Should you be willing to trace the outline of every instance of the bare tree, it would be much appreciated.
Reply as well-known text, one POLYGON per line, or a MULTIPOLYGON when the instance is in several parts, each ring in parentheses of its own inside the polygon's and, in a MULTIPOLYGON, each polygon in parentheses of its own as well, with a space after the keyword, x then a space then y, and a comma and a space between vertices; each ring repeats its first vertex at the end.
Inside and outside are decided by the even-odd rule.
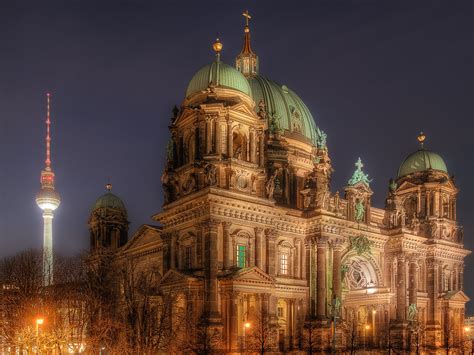
POLYGON ((267 309, 262 305, 260 309, 255 312, 248 315, 251 328, 250 334, 246 338, 245 351, 248 350, 264 354, 269 351, 273 351, 275 347, 275 341, 278 325, 270 319, 267 309))

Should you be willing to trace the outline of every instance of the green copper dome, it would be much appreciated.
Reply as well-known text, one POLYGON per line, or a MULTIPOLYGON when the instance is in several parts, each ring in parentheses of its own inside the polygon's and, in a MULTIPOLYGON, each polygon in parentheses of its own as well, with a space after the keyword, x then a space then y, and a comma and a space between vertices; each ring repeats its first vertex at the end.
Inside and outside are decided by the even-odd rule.
POLYGON ((309 139, 312 143, 316 145, 320 134, 320 132, 316 125, 312 115, 308 108, 296 93, 285 86, 263 77, 259 75, 254 75, 247 78, 250 84, 253 99, 256 104, 255 109, 258 113, 259 107, 259 103, 263 100, 269 121, 274 119, 282 132, 288 131, 294 133, 300 134, 309 139))
POLYGON ((95 203, 93 209, 94 210, 101 208, 109 208, 119 210, 126 212, 126 209, 124 204, 122 200, 117 196, 113 194, 109 191, 103 195, 98 198, 95 203))
POLYGON ((230 66, 220 61, 216 61, 201 68, 193 77, 189 83, 186 92, 186 98, 193 94, 207 89, 212 82, 213 85, 237 90, 244 93, 249 96, 251 96, 251 88, 246 78, 241 72, 230 66))
POLYGON ((431 169, 440 171, 448 173, 446 165, 444 161, 441 156, 433 152, 426 150, 422 148, 415 152, 411 154, 404 160, 399 169, 398 173, 398 177, 406 176, 413 173, 418 172, 426 171, 431 169))

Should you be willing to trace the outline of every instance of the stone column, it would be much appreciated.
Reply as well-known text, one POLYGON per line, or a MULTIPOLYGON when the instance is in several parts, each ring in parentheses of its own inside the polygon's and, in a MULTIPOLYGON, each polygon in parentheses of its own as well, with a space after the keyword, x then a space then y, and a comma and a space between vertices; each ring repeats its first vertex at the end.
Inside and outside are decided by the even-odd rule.
POLYGON ((410 282, 409 289, 409 304, 417 304, 417 296, 419 280, 419 267, 417 261, 418 260, 420 256, 417 254, 411 256, 410 260, 409 275, 410 282))
POLYGON ((230 158, 232 158, 233 154, 233 136, 232 125, 233 121, 229 119, 228 118, 227 125, 227 156, 230 158))
POLYGON ((406 267, 405 254, 400 252, 397 256, 397 306, 396 317, 397 321, 402 322, 406 321, 406 279, 406 267))
POLYGON ((341 298, 341 269, 342 265, 341 264, 342 244, 342 240, 337 239, 332 241, 333 257, 333 284, 332 282, 333 295, 335 295, 340 302, 341 298))
POLYGON ((231 299, 230 303, 231 307, 230 316, 231 317, 230 324, 230 337, 229 341, 231 350, 236 351, 237 351, 238 347, 238 312, 239 300, 240 294, 237 292, 232 292, 231 295, 231 299))
POLYGON ((267 272, 270 276, 274 277, 275 275, 275 267, 276 263, 275 258, 276 254, 275 245, 277 237, 277 231, 274 229, 268 229, 264 232, 266 233, 267 245, 267 272))
POLYGON ((262 242, 263 228, 257 227, 254 228, 255 234, 255 264, 258 268, 262 269, 263 265, 262 264, 262 242))
POLYGON ((314 251, 313 244, 311 239, 307 238, 305 241, 305 270, 304 277, 306 278, 309 289, 308 312, 311 318, 315 318, 315 309, 316 311, 315 302, 316 302, 315 287, 316 287, 314 274, 315 270, 314 255, 314 251))
POLYGON ((256 163, 256 138, 255 129, 251 128, 250 131, 249 137, 250 143, 250 159, 249 159, 251 163, 256 163))
POLYGON ((327 293, 326 286, 326 259, 327 239, 324 237, 319 237, 316 242, 317 244, 317 294, 316 317, 319 319, 326 319, 326 311, 327 301, 326 297, 327 293))
POLYGON ((262 167, 263 167, 265 162, 264 153, 264 145, 265 147, 264 139, 264 135, 262 130, 259 130, 258 133, 258 137, 260 146, 259 151, 259 166, 262 167))
POLYGON ((439 324, 438 304, 439 282, 439 273, 438 262, 435 260, 431 259, 427 261, 427 291, 429 300, 428 304, 427 317, 427 324, 439 324))
POLYGON ((208 318, 211 323, 221 323, 221 317, 218 304, 218 278, 217 280, 218 264, 217 239, 218 235, 218 221, 210 220, 204 223, 206 246, 205 260, 206 262, 205 270, 206 286, 206 309, 208 318))
POLYGON ((224 259, 224 269, 230 269, 233 265, 233 256, 232 243, 230 235, 230 231, 231 223, 229 222, 222 222, 223 232, 223 237, 224 259))
POLYGON ((170 239, 171 243, 170 241, 170 268, 172 269, 176 269, 176 247, 177 233, 173 231, 170 239))

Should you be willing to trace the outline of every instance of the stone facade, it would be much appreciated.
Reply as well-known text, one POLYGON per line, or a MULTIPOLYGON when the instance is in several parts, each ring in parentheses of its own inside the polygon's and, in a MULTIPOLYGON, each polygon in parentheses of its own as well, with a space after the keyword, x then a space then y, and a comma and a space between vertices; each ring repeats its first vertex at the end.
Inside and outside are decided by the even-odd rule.
MULTIPOLYGON (((454 348, 459 347, 463 339, 464 307, 468 299, 463 290, 464 259, 469 253, 463 246, 462 230, 456 222, 456 199, 458 190, 448 172, 431 168, 400 176, 390 183, 385 209, 371 206, 370 180, 359 160, 343 196, 330 190, 332 167, 324 133, 318 129, 316 142, 303 133, 304 121, 299 119, 297 109, 293 113, 294 121, 283 130, 267 110, 269 103, 256 101, 245 92, 210 80, 207 89, 189 94, 174 114, 170 124, 171 140, 168 146, 168 161, 162 177, 165 200, 163 210, 152 217, 161 227, 143 226, 124 246, 118 245, 120 256, 156 266, 159 277, 157 284, 160 292, 179 291, 181 304, 223 338, 220 348, 227 353, 240 352, 248 346, 249 332, 265 331, 267 351, 297 351, 308 347, 308 337, 314 337, 314 348, 321 350, 334 346, 338 349, 349 348, 354 341, 361 347, 409 349, 418 343, 433 351, 447 343, 454 348)), ((98 234, 97 217, 91 219, 92 238, 98 234)), ((246 53, 242 52, 237 61, 244 64, 246 53)), ((110 229, 123 231, 128 221, 121 219, 123 227, 110 229)), ((197 329, 190 327, 185 330, 191 337, 197 329)), ((251 41, 247 25, 244 40, 251 41)), ((219 53, 217 53, 217 79, 219 75, 219 53)), ((247 54, 256 60, 251 50, 247 54)), ((258 75, 251 71, 246 76, 258 75)))

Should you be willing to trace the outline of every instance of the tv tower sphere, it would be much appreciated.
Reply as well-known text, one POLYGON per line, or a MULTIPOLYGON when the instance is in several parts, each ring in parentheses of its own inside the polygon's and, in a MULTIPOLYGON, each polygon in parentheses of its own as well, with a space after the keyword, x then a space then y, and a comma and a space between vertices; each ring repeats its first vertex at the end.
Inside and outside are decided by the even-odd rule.
POLYGON ((52 230, 53 211, 57 209, 60 204, 60 196, 55 190, 55 175, 51 167, 51 161, 50 150, 51 146, 50 127, 51 123, 50 114, 50 102, 51 96, 48 92, 47 97, 47 107, 46 130, 46 154, 45 167, 41 172, 41 189, 36 196, 36 203, 43 211, 44 230, 43 231, 43 282, 45 286, 51 285, 53 281, 53 247, 52 230))

